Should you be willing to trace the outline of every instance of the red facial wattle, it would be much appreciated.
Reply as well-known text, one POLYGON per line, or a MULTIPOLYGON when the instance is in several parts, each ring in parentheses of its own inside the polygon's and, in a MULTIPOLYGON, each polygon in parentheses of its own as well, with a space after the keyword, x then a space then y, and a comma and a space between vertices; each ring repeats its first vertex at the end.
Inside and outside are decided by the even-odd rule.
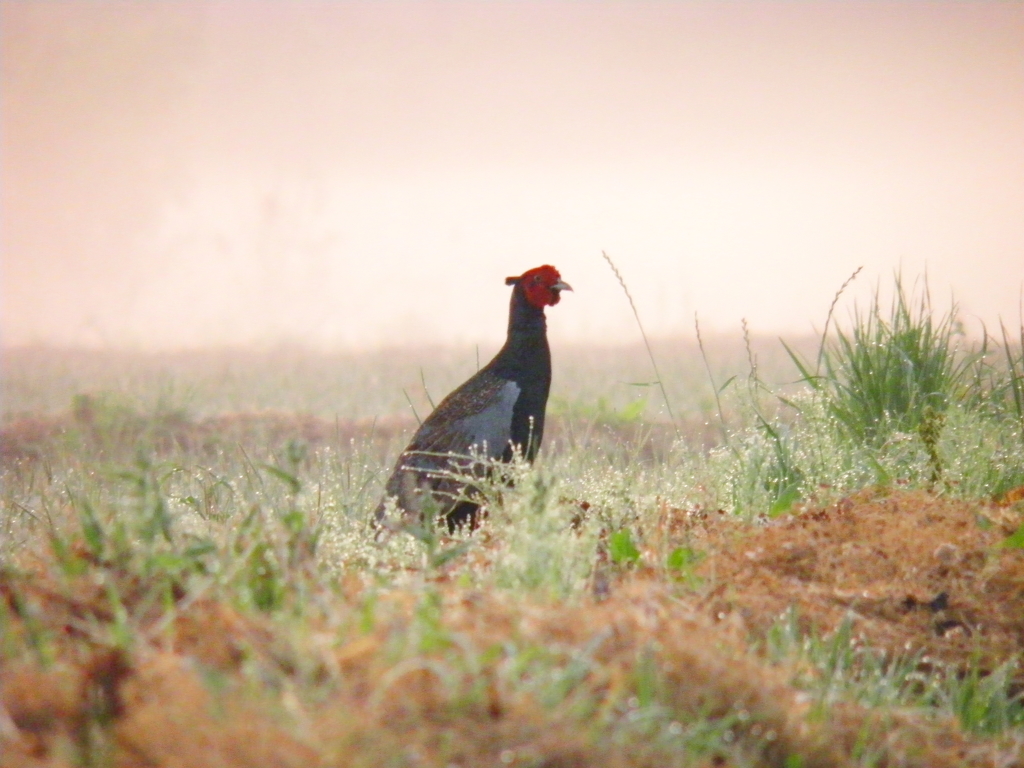
POLYGON ((555 268, 547 265, 529 270, 518 278, 510 278, 508 282, 514 282, 520 285, 527 300, 530 304, 539 309, 557 304, 562 290, 572 290, 571 286, 564 282, 555 268))

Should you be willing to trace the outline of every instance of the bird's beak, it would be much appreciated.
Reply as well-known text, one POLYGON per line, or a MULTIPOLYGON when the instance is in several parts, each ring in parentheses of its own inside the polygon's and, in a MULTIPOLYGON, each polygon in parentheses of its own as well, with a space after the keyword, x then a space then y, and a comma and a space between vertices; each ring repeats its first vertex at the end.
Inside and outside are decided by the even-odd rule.
POLYGON ((567 283, 561 280, 560 280, 552 286, 552 290, 560 291, 565 290, 569 291, 573 291, 572 287, 567 283))

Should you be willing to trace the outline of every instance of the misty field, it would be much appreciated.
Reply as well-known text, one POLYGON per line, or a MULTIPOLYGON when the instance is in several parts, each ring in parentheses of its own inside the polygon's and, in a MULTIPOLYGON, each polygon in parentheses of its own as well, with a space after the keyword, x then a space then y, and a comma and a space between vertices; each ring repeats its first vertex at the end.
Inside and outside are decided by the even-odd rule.
POLYGON ((335 354, 291 350, 158 354, 16 349, 3 352, 0 558, 0 764, 6 766, 899 766, 1024 766, 1024 360, 1018 335, 1000 333, 983 345, 959 337, 955 322, 901 295, 893 307, 874 305, 821 340, 710 339, 653 345, 664 394, 644 348, 553 348, 555 376, 544 448, 535 466, 513 466, 514 485, 484 484, 488 515, 478 530, 451 535, 430 525, 378 532, 368 522, 396 456, 430 408, 494 350, 404 350, 335 354))

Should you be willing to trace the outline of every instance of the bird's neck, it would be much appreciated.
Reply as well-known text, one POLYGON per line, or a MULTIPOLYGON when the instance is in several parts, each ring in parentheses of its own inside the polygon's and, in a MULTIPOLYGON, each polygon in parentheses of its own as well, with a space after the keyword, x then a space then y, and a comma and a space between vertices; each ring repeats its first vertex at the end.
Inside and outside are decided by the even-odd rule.
POLYGON ((531 304, 520 290, 514 290, 511 298, 508 329, 508 339, 546 336, 546 319, 544 310, 531 304))
POLYGON ((520 369, 524 367, 550 367, 550 354, 546 334, 546 318, 543 310, 530 304, 520 290, 514 290, 511 301, 508 332, 505 344, 494 361, 499 369, 520 369))

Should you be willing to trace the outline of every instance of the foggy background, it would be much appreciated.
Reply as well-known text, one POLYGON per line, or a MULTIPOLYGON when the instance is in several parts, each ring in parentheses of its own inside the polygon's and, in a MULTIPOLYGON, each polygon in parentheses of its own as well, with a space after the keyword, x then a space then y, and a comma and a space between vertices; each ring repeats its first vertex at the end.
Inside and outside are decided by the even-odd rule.
POLYGON ((969 323, 1017 322, 1024 268, 1024 3, 610 3, 16 2, 0 1, 0 339, 7 346, 34 344, 154 348, 295 343, 328 348, 385 344, 495 342, 504 336, 508 294, 502 278, 550 262, 577 289, 547 314, 554 341, 633 341, 638 334, 625 297, 600 254, 604 249, 618 262, 652 336, 692 335, 694 312, 708 331, 738 329, 743 317, 760 333, 804 333, 822 325, 833 294, 857 265, 866 267, 846 303, 888 284, 898 268, 910 282, 927 271, 934 301, 942 309, 954 293, 969 323))

